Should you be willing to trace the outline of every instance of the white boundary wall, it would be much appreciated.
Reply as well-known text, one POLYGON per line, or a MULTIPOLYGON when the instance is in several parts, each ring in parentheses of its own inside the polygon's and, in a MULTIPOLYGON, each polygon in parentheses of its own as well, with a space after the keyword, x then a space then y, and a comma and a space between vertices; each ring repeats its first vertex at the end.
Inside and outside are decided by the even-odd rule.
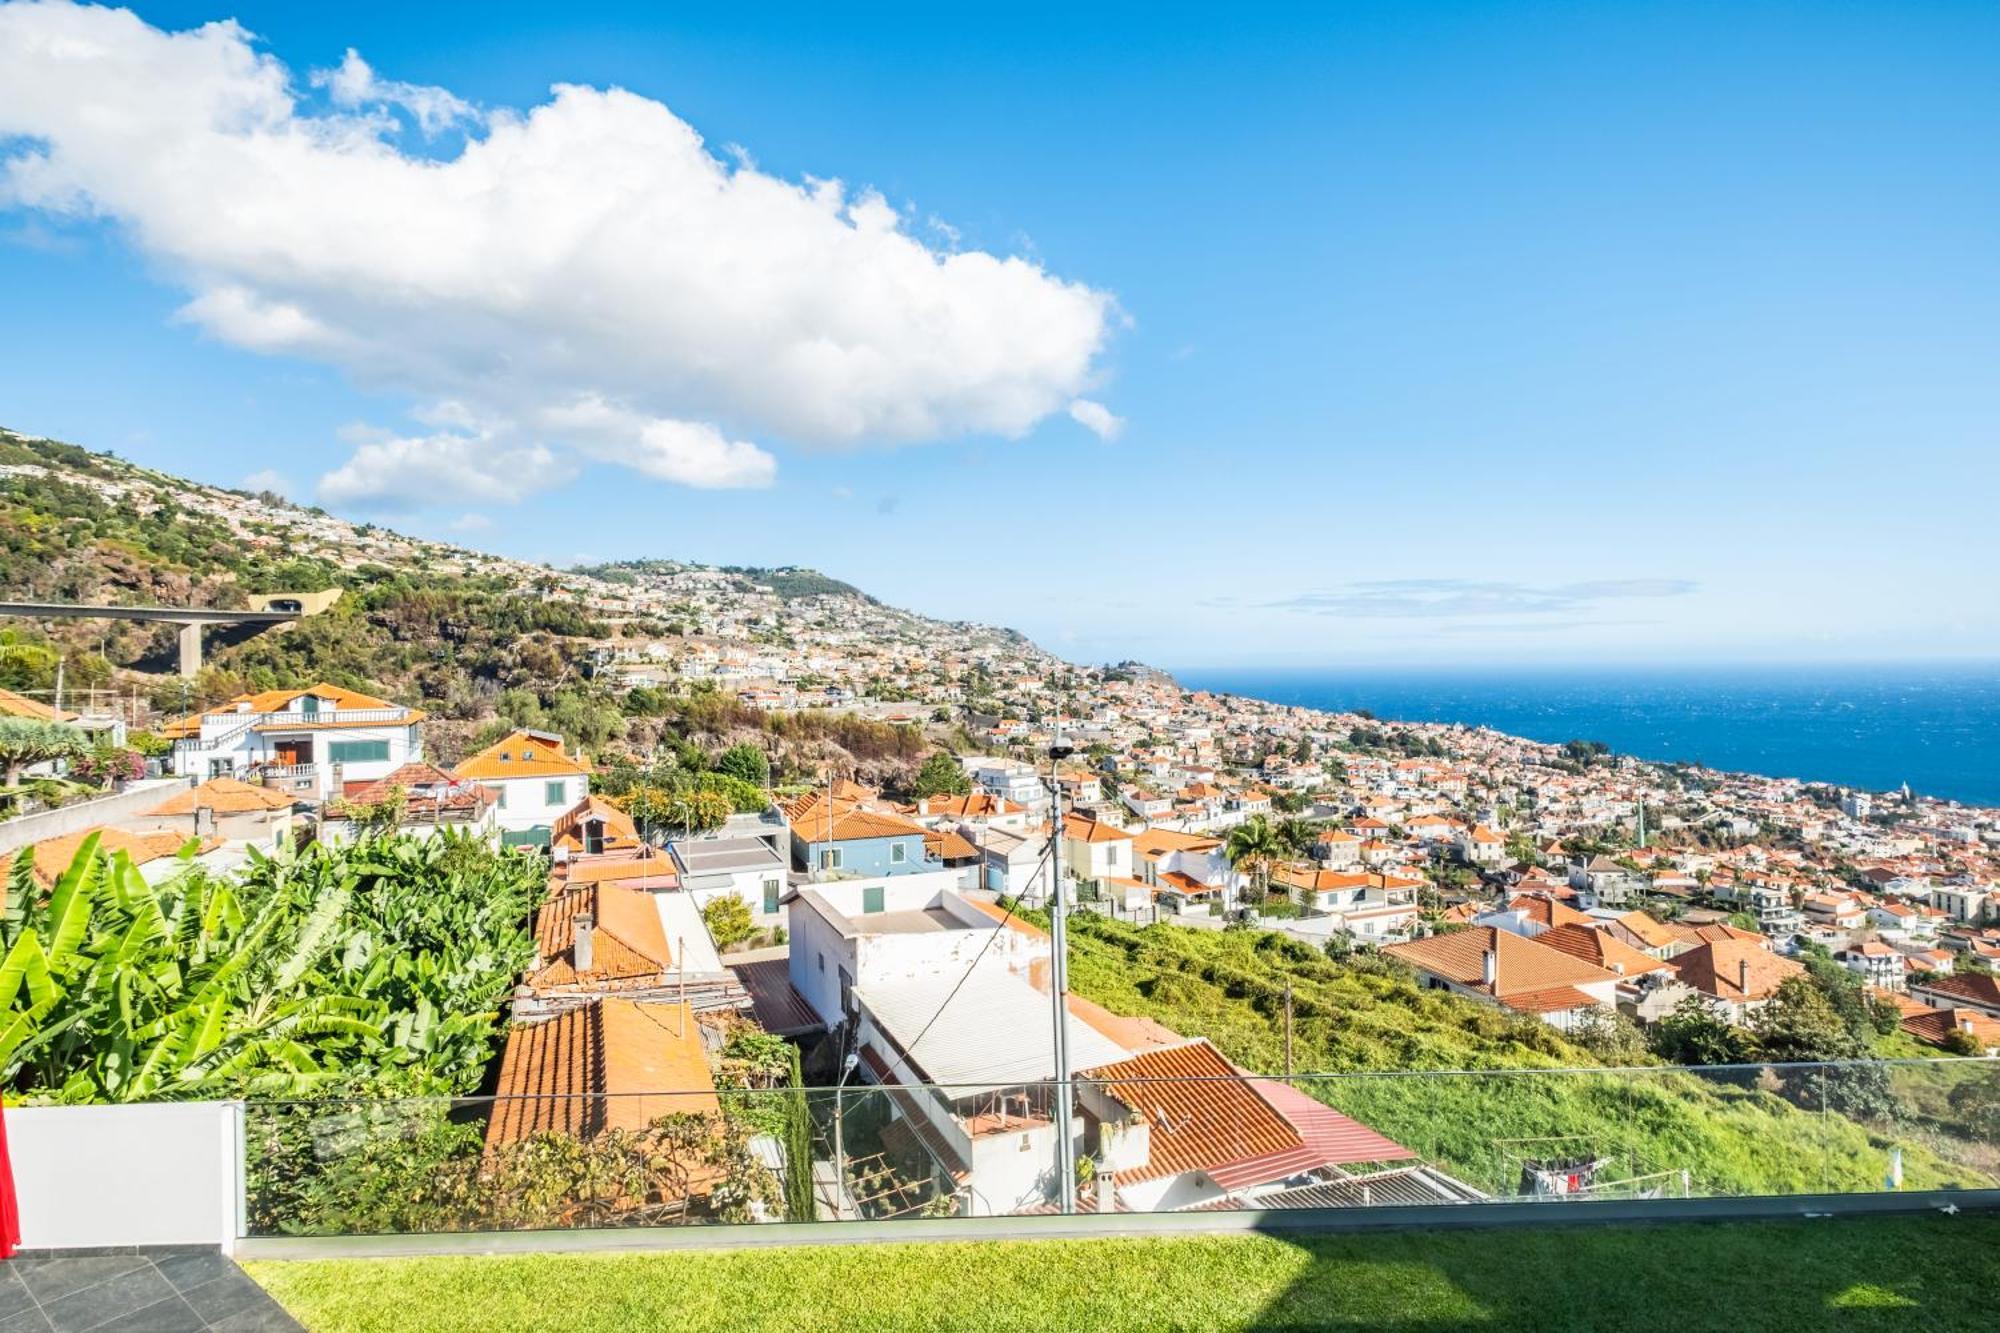
POLYGON ((243 1228, 241 1103, 203 1102, 95 1106, 10 1108, 4 1115, 18 1198, 23 1247, 55 1249, 131 1245, 216 1245, 232 1253, 243 1228))

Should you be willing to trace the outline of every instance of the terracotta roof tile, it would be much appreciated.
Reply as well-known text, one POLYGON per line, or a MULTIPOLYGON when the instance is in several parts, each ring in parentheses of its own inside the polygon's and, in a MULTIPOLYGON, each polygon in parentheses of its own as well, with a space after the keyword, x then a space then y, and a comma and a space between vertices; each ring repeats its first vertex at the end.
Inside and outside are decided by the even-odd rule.
POLYGON ((211 809, 220 815, 289 809, 295 804, 295 797, 225 776, 211 779, 193 788, 176 794, 145 813, 154 816, 192 815, 200 808, 211 809))
POLYGON ((1513 996, 1545 991, 1551 988, 1617 980, 1615 974, 1564 952, 1497 928, 1477 927, 1383 947, 1382 952, 1458 984, 1484 991, 1511 1005, 1513 996), (1489 952, 1495 956, 1496 980, 1490 989, 1484 982, 1484 958, 1489 952))
POLYGON ((1082 1077, 1101 1085, 1105 1092, 1143 1117, 1149 1127, 1149 1162, 1143 1167, 1118 1172, 1118 1180, 1132 1183, 1195 1171, 1274 1153, 1297 1151, 1305 1145, 1297 1131, 1204 1039, 1178 1046, 1160 1048, 1084 1072, 1082 1077))
POLYGON ((604 999, 577 1006, 538 1023, 514 1025, 509 1031, 486 1141, 491 1149, 544 1132, 586 1139, 609 1129, 637 1130, 660 1116, 680 1113, 719 1114, 720 1106, 695 1017, 689 1006, 604 999))
POLYGON ((518 730, 460 763, 454 770, 459 777, 488 781, 503 779, 587 775, 590 769, 565 752, 560 738, 549 733, 518 730))
POLYGON ((1781 957, 1746 939, 1718 938, 1668 960, 1683 982, 1706 995, 1734 1002, 1769 999, 1785 979, 1805 974, 1803 965, 1781 957))

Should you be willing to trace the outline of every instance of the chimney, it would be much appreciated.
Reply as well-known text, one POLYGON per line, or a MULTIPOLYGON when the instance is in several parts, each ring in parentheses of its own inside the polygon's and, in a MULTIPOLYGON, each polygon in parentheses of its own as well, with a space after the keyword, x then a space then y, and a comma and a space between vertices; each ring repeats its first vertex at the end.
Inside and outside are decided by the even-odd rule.
POLYGON ((1488 948, 1482 952, 1482 973, 1484 985, 1490 989, 1497 985, 1497 951, 1493 948, 1488 948))
POLYGON ((1747 957, 1739 957, 1738 968, 1738 989, 1747 995, 1749 991, 1749 967, 1747 957))
POLYGON ((575 914, 573 924, 573 964, 575 972, 582 973, 593 970, 594 956, 594 914, 589 911, 580 911, 575 914))
POLYGON ((1961 1031, 1971 1033, 1974 1029, 1974 1025, 1972 1017, 1969 1013, 1961 1013, 1958 1017, 1958 1025, 1961 1031))

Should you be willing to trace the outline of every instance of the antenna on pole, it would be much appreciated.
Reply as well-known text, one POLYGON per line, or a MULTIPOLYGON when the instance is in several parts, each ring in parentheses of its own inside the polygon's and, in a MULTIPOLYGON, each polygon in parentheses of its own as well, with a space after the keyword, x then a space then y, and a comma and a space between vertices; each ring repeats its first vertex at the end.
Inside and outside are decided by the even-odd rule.
POLYGON ((1063 798, 1059 762, 1075 750, 1062 742, 1062 700, 1058 695, 1050 749, 1052 806, 1051 839, 1051 962, 1050 987, 1053 1011, 1055 1107, 1052 1117, 1056 1128, 1058 1192, 1061 1212, 1066 1215, 1076 1212, 1076 1175, 1075 1146, 1072 1133, 1074 1099, 1070 1076, 1067 1018, 1066 900, 1062 870, 1063 798))

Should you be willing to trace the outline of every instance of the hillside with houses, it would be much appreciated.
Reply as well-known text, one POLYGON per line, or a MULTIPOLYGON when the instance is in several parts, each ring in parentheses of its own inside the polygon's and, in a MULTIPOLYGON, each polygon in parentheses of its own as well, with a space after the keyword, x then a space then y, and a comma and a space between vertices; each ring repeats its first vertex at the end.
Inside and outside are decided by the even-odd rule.
POLYGON ((173 677, 153 626, 17 616, 0 644, 8 1015, 0 1077, 25 1101, 272 1098, 250 1189, 260 1226, 287 1231, 543 1226, 692 1217, 754 1219, 1039 1212, 1064 1195, 1049 1172, 1068 1138, 1088 1206, 1107 1210, 1473 1201, 1520 1194, 1625 1197, 1867 1188, 1888 1169, 1925 1186, 1991 1182, 1980 1133, 1995 1107, 1988 1085, 1833 1062, 2000 1050, 2000 816, 1931 798, 1636 761, 1582 740, 1558 747, 1469 727, 1397 723, 1192 691, 1140 664, 1069 665, 1005 630, 906 614, 813 571, 726 569, 655 559, 567 572, 411 540, 263 496, 213 490, 47 441, 3 437, 0 491, 9 584, 16 601, 229 608, 272 596, 296 604, 287 624, 216 635, 199 676, 173 677), (330 1155, 311 1127, 386 1098, 490 1097, 472 1119, 436 1104, 330 1155), (674 1167, 588 1206, 536 1172, 622 1173, 674 1167), (1058 1114, 1053 1022, 1060 970, 1074 1107, 1058 1114), (1068 953, 1053 951, 1056 910, 1072 923, 1068 953))

